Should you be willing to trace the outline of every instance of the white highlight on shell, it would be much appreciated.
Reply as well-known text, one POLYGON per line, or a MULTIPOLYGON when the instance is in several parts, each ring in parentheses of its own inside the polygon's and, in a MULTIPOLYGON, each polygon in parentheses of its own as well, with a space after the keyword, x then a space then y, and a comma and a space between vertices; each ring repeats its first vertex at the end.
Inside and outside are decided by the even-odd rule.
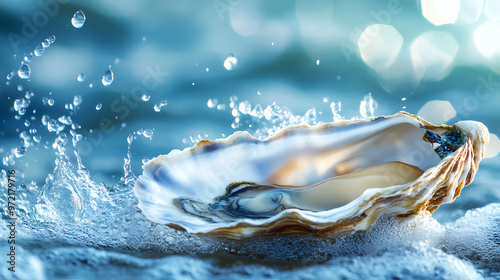
POLYGON ((402 36, 393 26, 381 24, 375 24, 367 27, 363 32, 358 40, 358 46, 360 51, 361 57, 366 64, 377 71, 381 71, 390 67, 394 63, 400 52, 404 41, 402 36))

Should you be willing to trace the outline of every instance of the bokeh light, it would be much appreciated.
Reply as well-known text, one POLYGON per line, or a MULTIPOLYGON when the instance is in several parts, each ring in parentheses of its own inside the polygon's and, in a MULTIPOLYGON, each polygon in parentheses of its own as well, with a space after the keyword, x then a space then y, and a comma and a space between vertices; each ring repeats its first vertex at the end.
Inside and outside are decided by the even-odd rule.
POLYGON ((371 25, 366 28, 361 35, 358 41, 358 46, 360 51, 361 57, 366 64, 375 70, 380 71, 387 69, 393 64, 399 54, 400 51, 403 44, 403 37, 393 26, 380 24, 374 24, 376 25, 371 25))
POLYGON ((437 26, 445 24, 454 23, 457 19, 460 9, 460 0, 422 0, 421 3, 423 15, 427 20, 437 26))
POLYGON ((451 34, 440 31, 430 31, 421 35, 411 43, 411 54, 415 71, 422 79, 435 80, 441 80, 451 71, 451 67, 458 50, 458 44, 451 34))

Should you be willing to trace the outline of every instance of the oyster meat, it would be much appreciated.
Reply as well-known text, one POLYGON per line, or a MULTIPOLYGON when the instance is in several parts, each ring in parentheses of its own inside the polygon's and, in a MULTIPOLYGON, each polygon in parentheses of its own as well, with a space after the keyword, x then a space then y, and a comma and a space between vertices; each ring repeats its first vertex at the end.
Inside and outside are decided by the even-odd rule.
POLYGON ((391 116, 335 122, 313 126, 303 125, 289 127, 271 138, 261 141, 244 132, 237 132, 227 138, 210 141, 202 141, 190 148, 175 150, 147 162, 134 187, 141 211, 152 221, 190 232, 237 238, 265 234, 304 234, 325 235, 366 229, 383 215, 406 217, 419 214, 424 211, 433 212, 442 204, 452 202, 460 193, 463 187, 472 182, 489 140, 488 130, 483 124, 473 121, 461 121, 452 126, 432 124, 415 115, 401 112, 391 116))

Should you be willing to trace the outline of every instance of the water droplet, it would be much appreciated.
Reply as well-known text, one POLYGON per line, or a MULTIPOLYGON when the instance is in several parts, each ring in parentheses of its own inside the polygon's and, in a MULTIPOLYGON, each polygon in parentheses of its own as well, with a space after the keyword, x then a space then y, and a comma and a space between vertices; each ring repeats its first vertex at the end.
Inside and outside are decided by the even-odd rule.
POLYGON ((261 95, 262 93, 263 92, 259 91, 258 90, 257 95, 261 95))
POLYGON ((91 82, 89 85, 89 88, 93 88, 93 84, 91 82))
POLYGON ((47 36, 46 40, 49 44, 53 44, 55 42, 56 38, 54 35, 52 35, 48 37, 47 36))
POLYGON ((130 134, 127 138, 127 142, 130 146, 131 145, 134 139, 134 135, 132 134, 130 134))
POLYGON ((14 110, 18 112, 19 112, 23 109, 27 108, 29 106, 30 102, 29 100, 23 98, 21 99, 16 99, 14 102, 14 110))
POLYGON ((50 45, 49 41, 48 40, 44 40, 43 42, 42 40, 42 45, 44 48, 48 48, 50 45))
POLYGON ((71 125, 73 123, 71 117, 69 116, 62 116, 58 118, 58 121, 63 124, 67 125, 71 125))
POLYGON ((303 119, 305 123, 310 124, 315 124, 317 115, 316 109, 314 107, 310 109, 305 113, 305 114, 303 119))
POLYGON ((239 118, 235 118, 234 122, 231 124, 231 127, 234 129, 238 128, 240 125, 240 120, 239 118))
POLYGON ((194 86, 195 84, 193 81, 192 85, 194 86))
POLYGON ((146 41, 146 37, 144 35, 142 38, 143 43, 144 42, 146 41))
POLYGON ((104 86, 108 86, 113 82, 114 78, 113 73, 111 69, 107 69, 104 74, 102 78, 102 83, 104 86))
POLYGON ((30 125, 30 121, 29 120, 25 120, 24 125, 27 127, 31 126, 30 125))
POLYGON ((239 111, 235 108, 233 108, 232 111, 232 116, 235 117, 239 117, 240 115, 239 111))
POLYGON ((102 104, 100 103, 99 102, 96 106, 96 110, 98 110, 98 111, 102 108, 102 104))
POLYGON ((320 61, 319 59, 316 61, 316 65, 320 65, 320 61))
POLYGON ((47 103, 49 106, 53 106, 55 102, 55 100, 51 98, 50 97, 47 101, 47 103))
POLYGON ((263 118, 264 116, 264 112, 260 104, 257 104, 254 108, 250 114, 250 115, 259 119, 263 118))
POLYGON ((247 100, 244 101, 239 103, 238 110, 243 114, 248 114, 250 113, 252 109, 251 107, 251 103, 247 100))
POLYGON ((404 97, 400 100, 405 101, 406 99, 406 97, 404 97))
POLYGON ((35 95, 33 91, 29 90, 27 91, 26 92, 25 97, 26 99, 30 99, 35 95))
POLYGON ((339 101, 335 102, 332 102, 330 105, 330 106, 333 116, 334 121, 338 121, 342 120, 342 116, 339 114, 341 110, 341 102, 339 101))
POLYGON ((22 84, 18 84, 17 89, 18 91, 22 91, 23 89, 23 85, 22 84))
POLYGON ((77 81, 79 82, 83 82, 85 80, 86 76, 84 73, 80 73, 77 77, 77 81))
POLYGON ((142 96, 142 100, 145 101, 145 102, 150 100, 150 95, 145 94, 142 96))
POLYGON ((11 72, 6 76, 7 80, 10 80, 14 77, 15 73, 13 70, 12 72, 11 72))
POLYGON ((31 62, 32 59, 34 55, 31 53, 29 54, 24 57, 24 61, 28 63, 31 62))
POLYGON ((230 71, 234 69, 237 65, 237 61, 236 57, 235 57, 231 54, 229 54, 225 60, 224 62, 224 66, 226 70, 230 71))
POLYGON ((237 96, 234 95, 230 97, 230 102, 229 106, 230 108, 234 108, 236 103, 238 100, 237 96))
POLYGON ((217 106, 218 102, 218 101, 215 97, 214 99, 210 99, 207 101, 207 105, 209 108, 213 108, 217 106))
POLYGON ((76 28, 80 28, 84 25, 86 18, 86 17, 82 10, 78 10, 74 15, 72 19, 71 18, 72 25, 76 28))
POLYGON ((73 104, 75 106, 79 106, 82 102, 82 97, 80 95, 76 95, 75 97, 74 95, 73 104))
POLYGON ((226 105, 224 104, 218 104, 217 106, 217 110, 225 110, 226 109, 226 105))
POLYGON ((209 72, 209 68, 208 67, 204 70, 207 72, 209 72))
POLYGON ((38 143, 41 141, 41 136, 39 135, 34 135, 33 138, 34 141, 38 143))
POLYGON ((44 49, 43 44, 42 46, 41 44, 37 46, 34 51, 35 56, 39 57, 40 56, 44 53, 44 49))
POLYGON ((374 115, 374 111, 378 106, 377 102, 373 99, 370 92, 368 95, 365 95, 363 100, 360 103, 360 114, 363 118, 367 118, 368 116, 373 117, 374 115))
POLYGON ((142 163, 145 164, 149 161, 149 158, 145 157, 142 159, 142 163))
POLYGON ((150 129, 145 129, 143 132, 143 136, 147 138, 151 138, 153 135, 153 131, 150 129))
POLYGON ((326 97, 324 97, 323 100, 324 103, 327 103, 328 102, 328 98, 326 97))
POLYGON ((154 106, 154 110, 157 112, 160 112, 161 111, 161 107, 165 106, 167 105, 167 101, 165 100, 161 101, 160 103, 156 103, 154 106))
POLYGON ((64 124, 61 124, 56 121, 57 120, 51 119, 50 119, 47 124, 47 128, 49 132, 59 132, 63 130, 64 130, 65 126, 64 124))
POLYGON ((115 64, 119 64, 120 63, 120 59, 119 58, 115 58, 114 62, 115 64))
POLYGON ((26 148, 24 147, 18 147, 13 150, 14 155, 16 158, 20 158, 24 156, 26 152, 26 148))

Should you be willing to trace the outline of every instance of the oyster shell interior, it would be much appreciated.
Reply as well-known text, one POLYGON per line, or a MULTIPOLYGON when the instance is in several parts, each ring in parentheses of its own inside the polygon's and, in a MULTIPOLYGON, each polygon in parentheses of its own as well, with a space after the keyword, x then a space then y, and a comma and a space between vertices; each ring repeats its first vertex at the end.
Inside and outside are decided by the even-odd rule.
POLYGON ((332 123, 311 127, 306 125, 290 127, 268 140, 260 141, 244 132, 237 132, 228 138, 212 141, 202 141, 195 146, 181 151, 175 150, 167 155, 160 156, 145 164, 143 173, 136 183, 135 190, 141 210, 151 220, 196 233, 205 233, 237 237, 259 234, 290 233, 324 234, 365 229, 381 215, 412 215, 424 211, 434 211, 440 204, 450 202, 459 194, 461 189, 472 180, 487 143, 488 132, 484 125, 476 122, 462 122, 452 126, 435 126, 415 116, 403 112, 392 116, 332 123))

